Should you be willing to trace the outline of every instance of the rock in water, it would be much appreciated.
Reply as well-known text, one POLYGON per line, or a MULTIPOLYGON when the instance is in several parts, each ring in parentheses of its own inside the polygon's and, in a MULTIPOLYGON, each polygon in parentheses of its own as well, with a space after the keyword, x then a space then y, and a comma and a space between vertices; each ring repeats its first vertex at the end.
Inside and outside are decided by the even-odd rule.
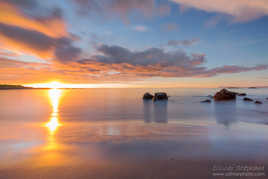
POLYGON ((154 101, 161 100, 168 100, 168 97, 166 93, 160 92, 162 93, 155 93, 154 100, 154 101))
POLYGON ((212 99, 214 97, 212 95, 208 95, 207 97, 212 99))
POLYGON ((260 101, 255 101, 255 104, 264 104, 260 101))
POLYGON ((206 100, 201 101, 201 103, 211 103, 211 100, 208 99, 206 100))
POLYGON ((145 93, 143 97, 143 100, 152 100, 154 96, 153 95, 149 93, 145 93))
POLYGON ((222 89, 222 90, 216 93, 214 97, 214 100, 217 101, 223 101, 230 100, 234 100, 236 99, 236 95, 237 93, 229 91, 225 89, 222 89))
POLYGON ((239 96, 246 96, 248 94, 244 93, 240 93, 240 94, 237 95, 239 96))
POLYGON ((243 100, 245 101, 249 101, 252 102, 253 100, 253 99, 245 97, 243 100))

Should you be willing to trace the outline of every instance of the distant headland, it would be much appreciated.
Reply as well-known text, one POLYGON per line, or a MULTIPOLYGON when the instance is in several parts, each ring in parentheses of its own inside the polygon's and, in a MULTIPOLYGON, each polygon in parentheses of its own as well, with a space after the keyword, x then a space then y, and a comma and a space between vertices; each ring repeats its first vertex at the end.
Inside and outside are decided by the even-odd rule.
POLYGON ((38 88, 26 87, 22 85, 12 85, 4 84, 0 84, 0 90, 7 90, 22 89, 49 89, 47 88, 38 88))
POLYGON ((246 89, 244 88, 251 89, 255 89, 264 88, 268 88, 268 86, 258 86, 254 87, 256 86, 252 87, 253 86, 247 87, 240 87, 230 86, 232 87, 226 86, 228 87, 224 86, 220 86, 219 88, 223 88, 234 89, 246 89))
POLYGON ((4 90, 19 89, 34 89, 30 87, 26 87, 21 85, 14 85, 0 84, 0 90, 4 90))

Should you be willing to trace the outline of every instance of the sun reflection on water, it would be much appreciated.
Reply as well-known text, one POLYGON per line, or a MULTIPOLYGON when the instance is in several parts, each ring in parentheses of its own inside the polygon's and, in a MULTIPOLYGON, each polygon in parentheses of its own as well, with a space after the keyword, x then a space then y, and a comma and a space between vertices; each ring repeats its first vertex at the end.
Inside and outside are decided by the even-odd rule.
POLYGON ((52 110, 49 120, 49 121, 42 125, 47 129, 46 144, 39 149, 42 153, 38 159, 39 160, 35 162, 37 166, 43 166, 41 167, 50 166, 59 166, 64 165, 64 164, 69 162, 68 157, 62 151, 66 150, 66 146, 59 142, 56 137, 57 131, 61 125, 62 126, 64 125, 63 124, 60 120, 59 108, 60 102, 62 98, 65 93, 65 90, 61 89, 53 88, 55 89, 50 89, 48 92, 48 98, 50 102, 52 110))
POLYGON ((60 98, 62 97, 62 92, 64 92, 60 89, 50 89, 48 95, 49 93, 49 98, 51 103, 52 109, 52 113, 49 122, 46 123, 46 127, 47 127, 51 135, 53 135, 58 128, 61 125, 59 121, 58 114, 58 110, 60 98))
POLYGON ((51 104, 52 110, 52 112, 49 120, 46 124, 45 122, 45 127, 47 127, 49 134, 47 139, 48 143, 47 144, 44 148, 46 150, 53 150, 58 148, 58 145, 55 139, 55 133, 60 126, 62 125, 59 121, 59 105, 61 98, 63 94, 63 90, 54 88, 56 89, 50 89, 48 92, 48 96, 51 104))

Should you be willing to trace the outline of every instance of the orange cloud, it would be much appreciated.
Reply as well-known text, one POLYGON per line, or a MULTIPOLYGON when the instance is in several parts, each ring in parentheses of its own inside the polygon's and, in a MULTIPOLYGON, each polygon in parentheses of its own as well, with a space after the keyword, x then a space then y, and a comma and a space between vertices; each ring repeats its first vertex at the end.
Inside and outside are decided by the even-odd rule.
MULTIPOLYGON (((204 85, 204 82, 209 82, 205 85, 216 87, 223 84, 227 86, 234 83, 231 81, 226 82, 225 77, 223 81, 215 81, 215 79, 220 79, 220 77, 214 78, 219 74, 231 74, 249 71, 258 71, 268 69, 265 65, 253 67, 225 66, 219 68, 209 69, 203 68, 203 70, 197 71, 190 71, 181 67, 172 66, 165 68, 158 64, 152 65, 134 65, 126 63, 114 64, 109 64, 93 61, 88 61, 85 63, 72 62, 68 63, 64 63, 55 62, 51 64, 21 62, 13 60, 0 58, 0 79, 1 83, 7 83, 28 84, 48 82, 56 80, 67 83, 90 83, 94 84, 103 83, 114 83, 135 84, 134 86, 138 84, 145 86, 161 86, 161 84, 166 87, 174 87, 174 85, 191 86, 199 87, 200 84, 204 85), (176 84, 162 79, 167 77, 190 77, 185 81, 181 78, 177 78, 177 81, 183 81, 185 82, 176 84), (159 77, 157 81, 143 81, 154 77, 159 77), (205 77, 214 77, 212 78, 203 78, 205 77)), ((246 86, 246 80, 242 83, 246 86)), ((241 85, 241 82, 237 86, 241 85)))
POLYGON ((0 23, 22 27, 22 28, 30 30, 34 30, 42 33, 48 36, 56 38, 57 37, 61 37, 68 36, 68 32, 67 32, 65 23, 62 18, 58 16, 56 12, 51 14, 51 15, 44 17, 34 17, 24 14, 21 9, 7 2, 0 2, 0 23))
POLYGON ((53 56, 53 52, 55 44, 54 40, 51 38, 36 31, 29 31, 15 26, 11 26, 3 24, 0 23, 0 41, 6 48, 17 51, 23 52, 29 54, 35 55, 42 58, 46 59, 54 57, 53 56))
POLYGON ((0 48, 0 56, 11 57, 15 57, 19 56, 19 54, 12 51, 10 51, 3 49, 0 48))
MULTIPOLYGON (((259 65, 251 67, 239 66, 223 66, 216 68, 210 68, 205 67, 205 56, 198 54, 187 55, 185 52, 179 51, 171 52, 156 48, 142 51, 134 51, 118 46, 103 46, 97 49, 101 52, 98 56, 94 56, 90 59, 75 60, 71 60, 64 64, 61 60, 55 60, 48 64, 40 63, 31 63, 21 62, 13 60, 0 58, 0 82, 10 81, 20 83, 29 83, 44 82, 58 80, 70 83, 108 83, 115 82, 142 81, 153 77, 170 78, 184 78, 197 79, 214 77, 223 74, 232 74, 253 71, 262 71, 268 69, 268 65, 259 65)), ((62 56, 68 56, 68 53, 62 56)), ((41 34, 35 34, 39 36, 41 34)), ((65 53, 64 51, 59 53, 65 53)), ((68 47, 67 50, 69 52, 68 47)))
POLYGON ((13 26, 0 23, 0 42, 8 48, 14 50, 22 52, 40 57, 44 59, 55 59, 61 61, 69 61, 74 60, 79 57, 81 50, 73 46, 72 45, 72 40, 68 38, 53 38, 46 35, 42 33, 37 31, 24 29, 17 26, 13 26))

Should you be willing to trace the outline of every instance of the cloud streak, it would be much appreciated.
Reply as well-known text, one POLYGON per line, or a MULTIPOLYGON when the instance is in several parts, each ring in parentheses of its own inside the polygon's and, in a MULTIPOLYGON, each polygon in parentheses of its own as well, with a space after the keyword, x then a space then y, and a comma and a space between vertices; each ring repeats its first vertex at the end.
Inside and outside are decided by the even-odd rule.
POLYGON ((146 26, 142 25, 137 25, 133 27, 133 30, 140 32, 147 32, 148 30, 148 28, 146 26))
POLYGON ((226 0, 204 0, 200 1, 196 0, 170 0, 172 1, 179 4, 183 6, 195 8, 201 10, 208 12, 213 12, 220 13, 232 16, 233 17, 233 21, 238 22, 243 22, 253 20, 268 15, 268 1, 266 0, 232 0, 234 1, 226 0))
POLYGON ((167 51, 157 48, 148 49, 141 51, 134 51, 118 46, 101 45, 97 49, 100 55, 94 55, 90 57, 92 58, 70 61, 67 63, 62 63, 62 61, 54 61, 54 63, 36 63, 20 62, 8 59, 0 58, 0 68, 1 70, 0 79, 16 81, 22 80, 25 82, 40 81, 40 79, 44 79, 48 80, 52 79, 64 80, 68 79, 69 82, 80 81, 78 82, 97 83, 131 81, 142 80, 154 77, 173 78, 183 78, 187 77, 192 78, 208 78, 223 74, 230 74, 253 71, 262 71, 268 69, 268 65, 258 65, 250 67, 242 66, 228 66, 228 65, 210 69, 205 67, 206 61, 204 54, 188 54, 182 51, 167 51))
POLYGON ((159 48, 153 48, 142 51, 134 51, 118 46, 101 45, 96 49, 101 55, 93 56, 89 59, 85 59, 75 62, 72 66, 87 72, 107 79, 107 78, 115 80, 125 78, 133 79, 138 79, 154 77, 184 77, 203 78, 216 76, 222 74, 229 74, 253 71, 260 71, 268 69, 268 65, 259 65, 251 67, 237 66, 225 66, 209 69, 204 66, 206 61, 204 54, 194 54, 188 55, 183 51, 179 50, 170 52, 159 48))
POLYGON ((0 23, 10 25, 21 27, 25 29, 38 31, 39 32, 43 33, 48 36, 53 37, 61 37, 68 36, 65 23, 63 19, 62 20, 61 10, 57 8, 52 9, 52 11, 48 11, 47 15, 43 16, 35 15, 34 17, 33 13, 29 14, 24 11, 26 6, 27 7, 31 7, 31 9, 37 6, 37 5, 36 1, 25 0, 21 1, 15 0, 10 1, 6 1, 0 0, 0 23))
POLYGON ((72 41, 68 38, 53 38, 46 35, 37 31, 24 29, 19 27, 3 24, 0 23, 0 42, 4 44, 8 48, 11 50, 15 50, 23 52, 27 54, 31 54, 40 57, 44 59, 55 59, 61 61, 71 61, 77 59, 81 51, 79 48, 72 46, 72 41))
POLYGON ((196 44, 199 43, 200 39, 193 39, 189 40, 172 40, 168 41, 168 46, 176 47, 179 46, 191 46, 196 44))
POLYGON ((182 51, 166 52, 162 49, 158 48, 152 48, 142 51, 132 51, 126 48, 118 46, 114 46, 102 45, 97 48, 98 52, 103 54, 104 55, 99 55, 94 57, 97 61, 110 64, 115 64, 126 63, 134 65, 143 65, 145 66, 150 65, 154 65, 158 64, 164 67, 165 66, 172 66, 174 65, 185 66, 197 65, 202 63, 205 61, 204 57, 206 57, 202 54, 193 54, 189 56, 184 52, 182 51))
POLYGON ((161 16, 168 15, 170 12, 170 6, 166 4, 160 4, 155 2, 157 1, 153 0, 113 0, 109 1, 103 0, 71 0, 78 6, 80 14, 88 14, 92 13, 105 14, 109 16, 114 15, 119 15, 123 19, 128 22, 128 17, 131 13, 135 12, 139 12, 141 14, 146 17, 161 16))
POLYGON ((165 31, 171 32, 172 31, 179 31, 179 25, 175 23, 167 23, 162 25, 162 29, 165 31))

